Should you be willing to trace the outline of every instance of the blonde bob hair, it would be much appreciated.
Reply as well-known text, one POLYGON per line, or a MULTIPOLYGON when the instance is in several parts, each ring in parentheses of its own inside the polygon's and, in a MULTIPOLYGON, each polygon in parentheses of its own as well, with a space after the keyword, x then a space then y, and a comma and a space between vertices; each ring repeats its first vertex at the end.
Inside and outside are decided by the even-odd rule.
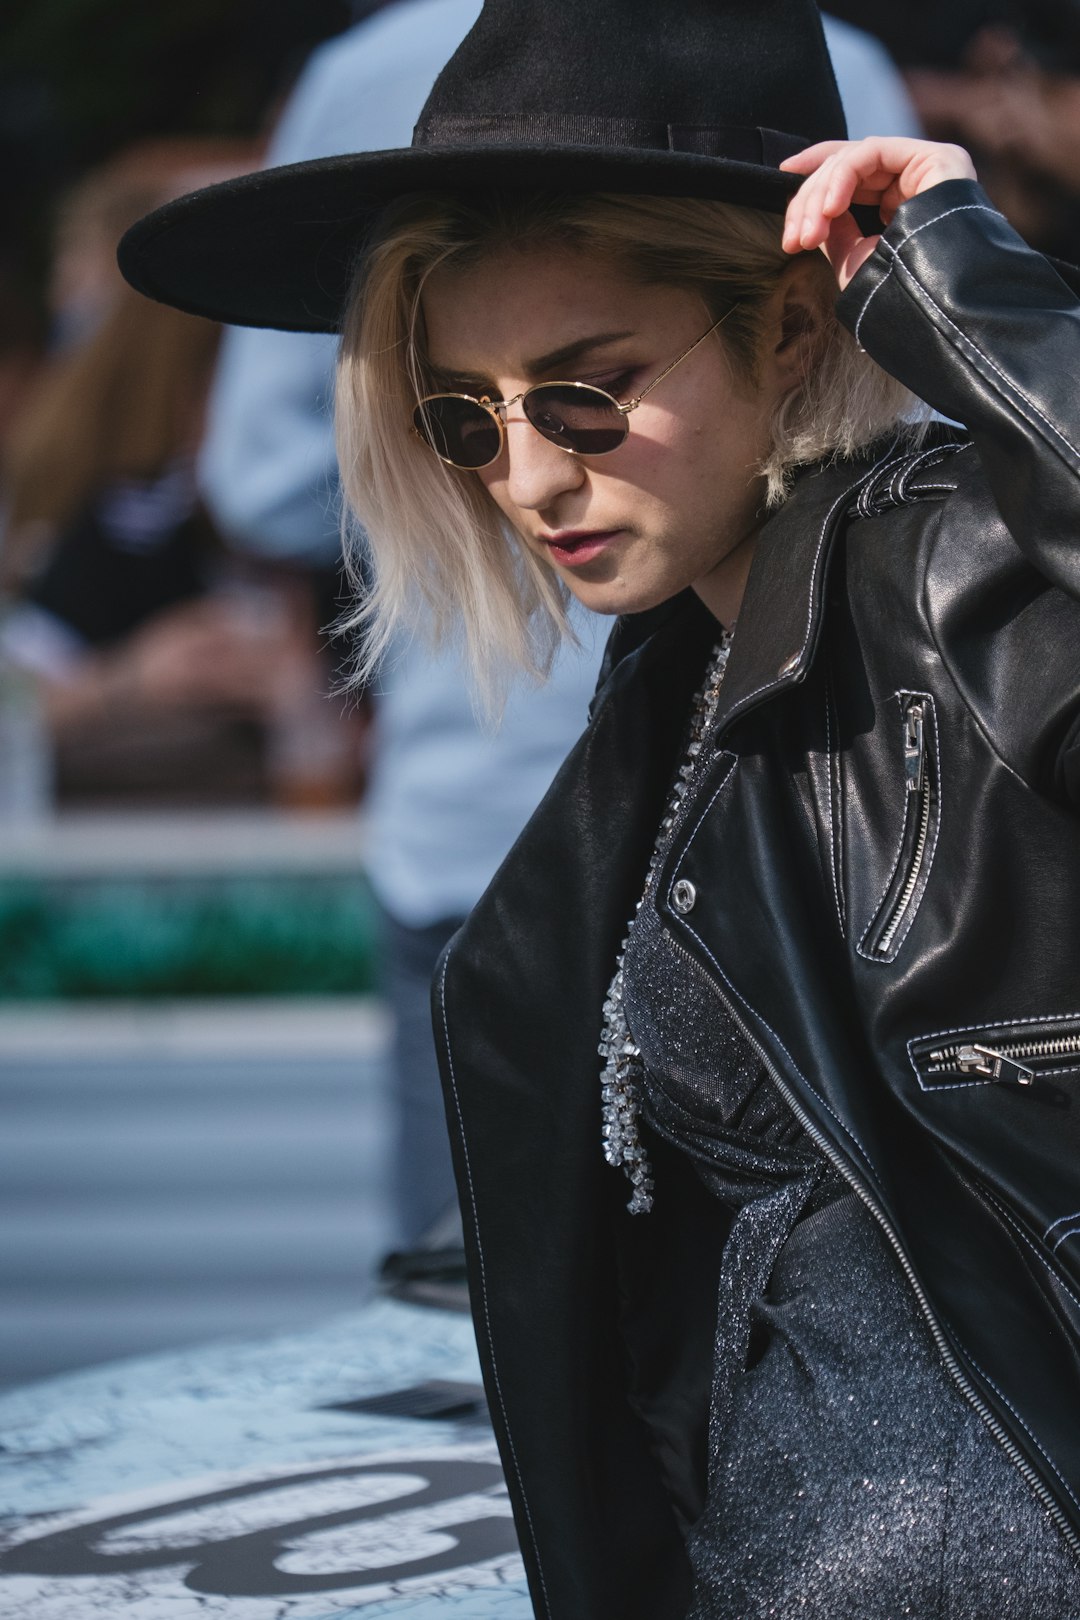
MULTIPOLYGON (((416 401, 429 391, 421 297, 428 274, 450 263, 462 268, 491 252, 536 243, 566 245, 641 281, 695 291, 715 317, 737 304, 719 333, 735 371, 753 381, 767 301, 791 260, 781 249, 781 216, 709 200, 609 194, 478 200, 417 193, 390 207, 353 288, 343 328, 336 392, 337 441, 346 507, 346 554, 360 602, 349 624, 358 633, 357 679, 369 678, 397 633, 421 631, 435 647, 461 636, 479 693, 497 709, 499 693, 515 668, 542 680, 567 627, 567 591, 553 571, 531 553, 474 474, 444 464, 409 430, 416 401)), ((819 311, 800 385, 779 402, 772 424, 771 451, 761 467, 769 507, 784 501, 796 467, 827 457, 848 456, 916 412, 913 397, 860 350, 835 316, 836 285, 827 263, 817 254, 819 311)))

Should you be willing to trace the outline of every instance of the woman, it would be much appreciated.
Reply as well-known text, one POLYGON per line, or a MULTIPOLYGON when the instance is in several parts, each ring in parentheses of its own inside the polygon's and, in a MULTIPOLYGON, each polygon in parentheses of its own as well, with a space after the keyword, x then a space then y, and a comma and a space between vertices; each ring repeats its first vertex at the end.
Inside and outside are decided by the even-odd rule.
POLYGON ((146 290, 234 319, 343 328, 339 414, 345 486, 376 547, 376 590, 363 611, 373 646, 416 596, 466 630, 481 677, 502 657, 541 666, 567 592, 617 620, 588 730, 439 969, 436 1019, 487 1386, 537 1613, 547 1618, 1080 1616, 1076 1121, 1070 1092, 1080 1059, 1076 1000, 1079 580, 1071 371, 1080 339, 1075 295, 993 212, 959 149, 899 140, 847 143, 813 7, 690 4, 664 13, 624 0, 576 9, 492 4, 436 84, 410 152, 355 156, 206 195, 144 223, 125 246, 125 271, 146 290), (910 390, 969 428, 914 427, 910 390))

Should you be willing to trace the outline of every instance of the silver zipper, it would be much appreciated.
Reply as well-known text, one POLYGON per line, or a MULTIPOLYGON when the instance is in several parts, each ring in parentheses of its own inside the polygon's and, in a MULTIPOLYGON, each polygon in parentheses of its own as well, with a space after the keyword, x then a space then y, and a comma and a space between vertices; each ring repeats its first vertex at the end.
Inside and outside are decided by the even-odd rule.
POLYGON ((894 905, 886 925, 873 948, 875 955, 887 956, 916 891, 923 870, 929 839, 933 791, 927 768, 926 700, 916 698, 908 701, 903 711, 905 780, 907 793, 919 795, 918 828, 905 883, 894 905))
MULTIPOLYGON (((1080 1535, 1052 1494, 969 1379, 951 1347, 894 1228, 872 1192, 802 1107, 783 1077, 737 1014, 725 994, 710 975, 710 981, 721 1003, 759 1059, 802 1128, 873 1216, 893 1251, 910 1286, 936 1346, 953 1381, 1029 1485, 1076 1554, 1080 1554, 1080 1535)), ((677 939, 672 942, 695 967, 701 965, 677 939)))
POLYGON ((925 704, 921 699, 908 704, 904 712, 904 753, 906 785, 909 792, 922 792, 925 776, 925 704))
POLYGON ((1024 1059, 1049 1060, 1074 1058, 1080 1063, 1080 1038, 1073 1035, 1063 1037, 997 1042, 992 1046, 976 1043, 956 1044, 933 1050, 928 1054, 929 1061, 924 1071, 927 1075, 946 1072, 973 1074, 994 1080, 1029 1085, 1036 1079, 1038 1071, 1028 1066, 1024 1059))

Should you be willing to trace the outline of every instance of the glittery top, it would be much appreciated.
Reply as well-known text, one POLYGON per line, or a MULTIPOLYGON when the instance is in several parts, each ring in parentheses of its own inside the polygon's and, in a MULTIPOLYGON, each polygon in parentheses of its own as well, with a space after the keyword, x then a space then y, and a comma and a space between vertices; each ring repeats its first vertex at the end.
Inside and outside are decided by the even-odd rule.
POLYGON ((822 1160, 747 1041, 724 1008, 702 968, 679 948, 665 929, 653 901, 641 908, 624 957, 623 986, 625 1015, 642 1060, 643 1074, 639 1084, 641 1114, 650 1126, 690 1156, 699 1174, 715 1193, 736 1209, 764 1195, 780 1181, 802 1177, 822 1160))

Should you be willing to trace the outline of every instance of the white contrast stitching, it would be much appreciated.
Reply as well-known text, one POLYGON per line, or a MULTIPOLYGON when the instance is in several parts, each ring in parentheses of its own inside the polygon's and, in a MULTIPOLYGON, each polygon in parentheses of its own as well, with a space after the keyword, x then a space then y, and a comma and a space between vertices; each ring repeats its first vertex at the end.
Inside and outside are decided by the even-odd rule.
POLYGON ((533 1545, 546 1611, 550 1616, 550 1605, 535 1532, 507 1413, 496 1361, 488 1298, 485 1260, 479 1232, 479 1219, 469 1153, 450 1042, 446 1004, 446 978, 452 946, 447 949, 443 964, 440 986, 440 1004, 450 1079, 458 1121, 475 1230, 484 1316, 490 1350, 492 1371, 512 1459, 533 1545))
POLYGON ((1076 1225, 1065 1228, 1056 1239, 1051 1247, 1051 1252, 1055 1254, 1060 1246, 1066 1241, 1071 1238, 1080 1235, 1080 1225, 1076 1225))
MULTIPOLYGON (((905 816, 901 828, 896 851, 883 887, 872 909, 870 919, 856 947, 859 954, 866 956, 862 947, 879 914, 882 905, 894 881, 902 857, 906 825, 907 805, 905 800, 905 816)), ((900 693, 894 693, 893 696, 900 700, 900 693)))
POLYGON ((1044 1234, 1044 1241, 1049 1238, 1051 1232, 1064 1223, 1076 1221, 1080 1221, 1080 1211, 1061 1216, 1047 1228, 1044 1234))
POLYGON ((920 1089, 927 1093, 935 1093, 957 1089, 968 1089, 975 1086, 991 1086, 997 1083, 992 1077, 975 1077, 968 1080, 929 1085, 924 1085, 920 1076, 919 1079, 920 1089))
MULTIPOLYGON (((913 1061, 920 1088, 924 1093, 930 1094, 957 1089, 967 1089, 977 1086, 998 1086, 1001 1082, 992 1076, 976 1076, 960 1081, 952 1081, 945 1083, 925 1083, 913 1061)), ((1052 1072, 1052 1076, 1076 1073, 1080 1073, 1080 1066, 1064 1068, 1055 1068, 1052 1072)))
MULTIPOLYGON (((857 506, 860 516, 869 518, 877 515, 867 503, 868 494, 872 498, 872 490, 884 477, 891 470, 902 466, 912 453, 910 448, 888 460, 884 459, 876 465, 862 482, 862 488, 857 506)), ((861 486, 857 485, 851 486, 852 490, 861 486)))
MULTIPOLYGON (((843 842, 844 830, 844 803, 843 790, 844 786, 843 763, 841 751, 838 718, 835 699, 835 692, 830 682, 830 698, 837 730, 837 751, 835 761, 835 785, 837 809, 838 834, 835 854, 839 897, 841 907, 843 936, 846 940, 848 934, 846 906, 844 900, 845 868, 845 854, 843 842)), ((830 774, 830 792, 833 785, 830 774)))
POLYGON ((862 348, 860 335, 863 322, 873 300, 892 276, 893 265, 890 261, 887 272, 869 294, 860 312, 855 325, 853 336, 858 347, 862 348))
POLYGON ((1051 1472, 1058 1481, 1066 1494, 1076 1507, 1080 1510, 1080 1502, 1049 1456, 1032 1431, 994 1381, 986 1374, 965 1346, 964 1352, 970 1364, 984 1381, 995 1393, 1023 1430, 1046 1463, 1051 1472))
POLYGON ((891 256, 887 272, 880 282, 870 292, 856 322, 854 333, 856 343, 860 345, 860 334, 863 321, 873 299, 882 289, 890 278, 897 260, 898 251, 904 244, 929 226, 938 223, 952 214, 964 211, 980 210, 995 213, 999 212, 983 204, 968 204, 955 207, 946 211, 912 230, 895 247, 882 236, 877 244, 891 256))
POLYGON ((730 762, 724 776, 717 785, 709 801, 698 820, 684 847, 680 861, 684 858, 705 819, 711 810, 713 805, 727 785, 733 774, 735 766, 738 762, 738 755, 729 750, 720 750, 716 756, 717 760, 727 758, 730 762))
POLYGON ((838 921, 842 939, 845 934, 844 921, 841 904, 836 848, 837 836, 834 820, 833 799, 833 765, 831 711, 831 686, 827 680, 825 684, 826 768, 826 798, 829 822, 829 843, 831 876, 838 921))
MULTIPOLYGON (((1071 1501, 1080 1509, 1080 1502, 1040 1442, 1016 1409, 993 1380, 985 1372, 965 1345, 962 1351, 971 1366, 995 1393, 1033 1444, 1071 1501)), ((976 1196, 994 1205, 1016 1229, 1046 1269, 1050 1270, 1046 1259, 1004 1206, 1000 1205, 984 1184, 974 1185, 962 1177, 963 1184, 976 1196)), ((1055 1281, 1061 1281, 1051 1270, 1055 1281)))
POLYGON ((1023 403, 1044 425, 1076 461, 1080 462, 1080 452, 1051 420, 981 348, 953 321, 929 290, 897 256, 895 261, 916 290, 925 296, 956 335, 962 345, 966 345, 999 377, 1004 385, 1003 396, 1015 409, 1017 400, 1023 403))
POLYGON ((922 903, 940 836, 941 808, 943 798, 939 732, 936 704, 932 694, 919 691, 907 691, 902 689, 893 694, 902 707, 905 697, 916 697, 928 701, 933 715, 933 731, 935 762, 937 776, 936 815, 934 819, 934 833, 918 898, 913 893, 906 920, 896 935, 888 955, 874 955, 863 948, 869 935, 879 920, 880 909, 897 875, 903 851, 907 809, 905 804, 905 825, 901 829, 900 842, 891 870, 866 927, 856 947, 858 953, 866 960, 880 963, 894 961, 912 926, 922 903))
POLYGON ((1080 1310, 1080 1300, 1066 1279, 1059 1277, 1050 1267, 1046 1257, 1008 1208, 984 1185, 980 1189, 983 1197, 995 1207, 1003 1218, 1013 1227, 1018 1236, 1050 1274, 1055 1284, 1060 1287, 1080 1310))
POLYGON ((1000 211, 984 203, 957 205, 924 222, 909 232, 894 246, 883 239, 882 244, 890 252, 895 254, 909 241, 924 230, 957 213, 971 211, 987 211, 1003 219, 1000 211))
POLYGON ((1044 1015, 1036 1017, 1016 1017, 991 1023, 956 1027, 934 1032, 929 1032, 916 1038, 920 1040, 938 1040, 949 1036, 975 1033, 983 1031, 1009 1030, 1017 1026, 1026 1027, 1030 1025, 1057 1024, 1080 1020, 1080 1012, 1058 1015, 1044 1015))
MULTIPOLYGON (((953 1089, 960 1089, 975 1085, 995 1084, 993 1077, 979 1078, 939 1085, 925 1084, 919 1070, 914 1049, 916 1045, 948 1039, 953 1037, 992 1033, 996 1031, 1008 1031, 1020 1027, 1070 1023, 1080 1019, 1079 1013, 1060 1015, 1046 1015, 1034 1018, 1018 1018, 987 1024, 957 1027, 920 1035, 907 1041, 907 1050, 910 1063, 920 1089, 928 1093, 953 1089)), ((1075 1072, 1071 1069, 1057 1072, 1075 1072)))

